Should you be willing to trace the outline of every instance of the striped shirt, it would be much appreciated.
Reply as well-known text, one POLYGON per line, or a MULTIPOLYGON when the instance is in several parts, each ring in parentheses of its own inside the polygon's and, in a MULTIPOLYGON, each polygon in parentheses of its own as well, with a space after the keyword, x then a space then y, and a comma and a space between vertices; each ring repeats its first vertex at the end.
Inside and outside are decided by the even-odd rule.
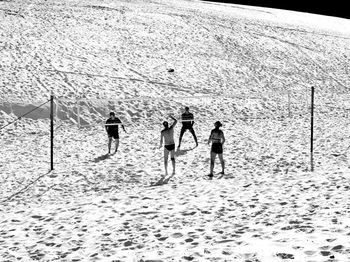
MULTIPOLYGON (((186 112, 182 114, 181 119, 182 120, 192 120, 194 119, 194 115, 193 114, 188 112, 187 114, 186 112)), ((195 121, 184 121, 186 122, 182 122, 183 127, 186 128, 191 128, 194 122, 195 121)))

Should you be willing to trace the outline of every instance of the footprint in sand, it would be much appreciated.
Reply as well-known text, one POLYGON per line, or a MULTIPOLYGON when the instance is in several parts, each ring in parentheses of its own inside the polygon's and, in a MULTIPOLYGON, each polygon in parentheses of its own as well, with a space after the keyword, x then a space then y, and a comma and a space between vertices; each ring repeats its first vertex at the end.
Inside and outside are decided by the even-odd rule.
POLYGON ((294 259, 294 255, 293 254, 281 253, 277 253, 276 256, 281 258, 284 259, 294 259))
POLYGON ((331 250, 332 251, 340 253, 348 252, 348 250, 343 250, 346 248, 342 245, 336 245, 338 246, 334 246, 331 250))
POLYGON ((331 254, 331 252, 327 251, 322 251, 320 252, 322 256, 330 256, 331 254))
POLYGON ((176 238, 182 238, 183 236, 183 234, 181 233, 173 233, 171 236, 171 237, 176 238))

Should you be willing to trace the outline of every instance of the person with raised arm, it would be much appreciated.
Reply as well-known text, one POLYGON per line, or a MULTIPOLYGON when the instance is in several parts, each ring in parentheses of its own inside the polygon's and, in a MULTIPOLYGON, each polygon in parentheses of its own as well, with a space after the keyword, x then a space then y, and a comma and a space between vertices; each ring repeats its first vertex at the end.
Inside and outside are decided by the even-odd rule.
POLYGON ((108 154, 110 154, 112 141, 114 138, 115 142, 115 149, 114 153, 116 153, 118 149, 119 145, 119 125, 121 125, 125 133, 126 133, 125 127, 122 124, 121 120, 117 117, 116 117, 114 112, 110 112, 110 118, 108 118, 105 124, 105 128, 108 136, 108 154))
POLYGON ((160 144, 159 148, 161 148, 163 144, 163 139, 164 141, 164 158, 165 176, 169 175, 168 174, 167 168, 168 166, 168 162, 169 152, 171 156, 171 160, 173 168, 173 176, 175 173, 175 151, 174 132, 174 128, 177 123, 177 120, 172 116, 170 116, 174 121, 172 125, 170 127, 168 122, 166 121, 163 122, 164 129, 161 132, 160 144))
POLYGON ((216 155, 220 156, 219 157, 222 169, 221 174, 224 175, 225 163, 224 164, 223 153, 223 146, 225 142, 225 137, 223 131, 219 129, 222 125, 220 121, 216 121, 214 125, 215 125, 215 127, 211 132, 208 142, 208 144, 212 143, 211 149, 210 162, 210 171, 209 178, 213 178, 213 173, 216 155))
POLYGON ((178 149, 180 148, 183 136, 187 129, 188 130, 189 130, 193 137, 197 148, 198 144, 197 138, 195 132, 193 128, 194 122, 194 115, 190 112, 189 111, 189 107, 186 106, 185 108, 185 112, 181 115, 182 128, 181 128, 179 140, 178 149))

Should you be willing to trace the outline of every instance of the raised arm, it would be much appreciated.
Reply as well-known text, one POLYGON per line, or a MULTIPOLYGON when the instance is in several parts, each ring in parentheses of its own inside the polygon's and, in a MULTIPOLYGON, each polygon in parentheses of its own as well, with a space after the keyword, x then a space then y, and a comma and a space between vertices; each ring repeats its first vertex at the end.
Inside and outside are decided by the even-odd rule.
POLYGON ((174 122, 171 126, 170 128, 173 128, 177 123, 178 122, 177 119, 172 116, 170 116, 174 121, 174 122))

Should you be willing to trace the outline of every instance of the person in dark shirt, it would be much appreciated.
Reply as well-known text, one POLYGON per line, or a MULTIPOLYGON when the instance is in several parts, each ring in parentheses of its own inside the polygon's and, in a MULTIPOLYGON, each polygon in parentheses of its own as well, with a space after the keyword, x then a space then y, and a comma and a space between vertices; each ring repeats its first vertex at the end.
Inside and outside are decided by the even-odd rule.
POLYGON ((108 145, 108 154, 110 154, 112 141, 114 138, 115 142, 115 153, 117 152, 119 145, 119 125, 121 125, 124 131, 125 132, 126 132, 125 128, 120 119, 116 117, 114 112, 110 112, 110 118, 108 118, 106 122, 105 127, 108 137, 109 140, 108 145))
POLYGON ((210 172, 209 177, 211 178, 213 177, 213 173, 216 155, 219 155, 220 162, 221 164, 222 170, 221 174, 224 175, 225 164, 223 158, 223 145, 225 142, 225 137, 223 131, 219 129, 222 125, 220 121, 215 122, 215 127, 211 132, 208 142, 209 145, 211 141, 212 142, 211 151, 210 168, 210 172))
POLYGON ((180 132, 179 143, 178 148, 180 148, 182 139, 184 134, 186 130, 189 130, 193 137, 195 141, 196 145, 197 148, 198 144, 197 138, 195 132, 193 128, 194 122, 194 116, 193 114, 189 112, 189 107, 186 106, 185 108, 185 112, 181 115, 182 127, 180 132))

